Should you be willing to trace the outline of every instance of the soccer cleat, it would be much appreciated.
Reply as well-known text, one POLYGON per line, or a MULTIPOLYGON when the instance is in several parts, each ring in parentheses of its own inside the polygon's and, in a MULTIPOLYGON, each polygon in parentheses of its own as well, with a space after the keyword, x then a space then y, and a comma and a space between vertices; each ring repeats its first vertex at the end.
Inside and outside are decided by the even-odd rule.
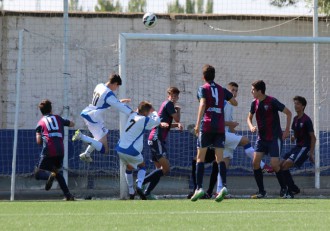
POLYGON ((200 198, 204 196, 205 193, 203 189, 201 188, 197 190, 196 188, 194 195, 191 197, 191 201, 195 202, 196 201, 200 198))
POLYGON ((75 201, 75 197, 71 194, 67 194, 69 195, 65 196, 64 200, 69 201, 75 201))
POLYGON ((206 192, 200 199, 211 199, 212 195, 211 195, 206 192))
POLYGON ((293 193, 291 191, 290 193, 288 189, 286 193, 282 198, 285 199, 293 199, 294 197, 293 193))
POLYGON ((280 191, 280 197, 282 198, 286 195, 287 191, 287 189, 285 188, 281 188, 280 191))
POLYGON ((225 197, 228 193, 228 191, 226 187, 223 187, 218 194, 215 199, 216 202, 221 202, 225 197))
POLYGON ((72 138, 72 141, 77 141, 81 139, 81 133, 79 129, 77 130, 76 131, 72 138))
POLYGON ((294 189, 292 190, 291 191, 293 195, 299 194, 300 193, 300 189, 295 185, 294 189))
POLYGON ((141 199, 142 200, 147 200, 147 199, 142 189, 137 187, 136 186, 136 191, 137 193, 141 199))
POLYGON ((83 153, 79 155, 80 159, 81 160, 88 163, 92 162, 94 160, 90 157, 91 156, 86 153, 83 153))
POLYGON ((267 195, 266 191, 262 191, 264 192, 258 192, 250 197, 252 198, 250 199, 260 199, 268 197, 267 196, 267 195))
POLYGON ((157 200, 157 197, 153 194, 147 194, 149 195, 145 195, 147 200, 157 200))
POLYGON ((134 200, 135 198, 135 193, 133 194, 129 194, 129 198, 130 200, 134 200))
POLYGON ((194 195, 194 191, 192 192, 191 192, 187 195, 187 199, 192 199, 190 198, 194 195))
POLYGON ((273 173, 274 171, 272 167, 266 164, 265 164, 263 169, 262 170, 263 173, 273 173))
POLYGON ((45 185, 45 189, 46 191, 50 190, 53 184, 55 177, 56 179, 56 174, 55 172, 51 172, 51 173, 45 185))

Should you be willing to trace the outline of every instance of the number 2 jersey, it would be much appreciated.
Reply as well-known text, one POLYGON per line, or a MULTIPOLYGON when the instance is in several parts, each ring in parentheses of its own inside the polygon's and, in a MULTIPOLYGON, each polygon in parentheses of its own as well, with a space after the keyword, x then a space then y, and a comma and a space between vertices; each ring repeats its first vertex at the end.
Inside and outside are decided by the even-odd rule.
POLYGON ((41 135, 43 142, 43 146, 41 154, 41 156, 53 157, 60 156, 64 156, 64 147, 63 143, 64 131, 64 126, 68 126, 70 125, 70 121, 63 118, 57 115, 54 115, 50 114, 48 115, 44 115, 39 121, 36 128, 36 133, 41 134, 41 135))
POLYGON ((116 151, 122 153, 133 156, 137 156, 142 152, 143 148, 143 143, 145 130, 150 130, 160 124, 160 119, 155 111, 149 116, 143 116, 137 113, 132 113, 129 117, 125 126, 125 130, 121 133, 120 139, 116 147, 116 151))
POLYGON ((103 123, 104 121, 104 114, 108 108, 109 109, 112 106, 119 110, 119 111, 124 113, 128 115, 132 112, 131 108, 124 104, 119 101, 113 91, 110 90, 105 84, 101 83, 95 87, 93 94, 93 98, 92 102, 93 103, 88 106, 81 112, 81 116, 91 123, 103 123))
POLYGON ((199 87, 197 96, 198 100, 205 98, 206 105, 204 113, 201 122, 201 126, 200 131, 204 133, 225 133, 224 116, 224 101, 229 101, 234 95, 226 89, 213 82, 209 83, 205 83, 203 86, 199 87))

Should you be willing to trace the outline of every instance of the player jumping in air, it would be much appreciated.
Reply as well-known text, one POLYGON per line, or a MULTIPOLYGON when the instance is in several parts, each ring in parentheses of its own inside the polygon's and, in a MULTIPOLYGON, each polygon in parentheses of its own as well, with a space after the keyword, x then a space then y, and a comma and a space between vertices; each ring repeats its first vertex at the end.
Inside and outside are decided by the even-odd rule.
POLYGON ((70 201, 74 200, 74 196, 70 192, 63 176, 60 170, 62 168, 64 155, 64 147, 63 143, 64 133, 64 126, 74 127, 74 122, 64 119, 58 115, 52 114, 52 103, 47 99, 40 101, 39 108, 42 114, 42 117, 39 121, 36 128, 36 143, 43 146, 38 164, 35 171, 35 178, 38 180, 47 180, 45 187, 45 190, 50 190, 52 186, 55 179, 58 181, 60 187, 64 194, 66 200, 70 201))
POLYGON ((293 99, 294 103, 294 107, 297 114, 294 118, 292 124, 291 128, 295 135, 291 137, 292 141, 296 140, 296 145, 289 152, 284 155, 284 159, 281 164, 281 168, 283 172, 283 176, 287 187, 287 191, 283 198, 294 198, 294 195, 299 193, 300 189, 295 185, 291 174, 290 172, 290 168, 295 167, 293 166, 300 168, 305 161, 309 158, 312 163, 314 163, 314 151, 315 147, 316 139, 314 132, 313 125, 312 121, 309 116, 304 113, 307 102, 305 98, 301 96, 295 96, 293 99))
MULTIPOLYGON (((229 101, 232 105, 237 106, 237 102, 232 93, 214 82, 215 74, 215 70, 213 66, 207 64, 203 66, 203 79, 206 83, 198 89, 199 109, 198 108, 197 120, 195 126, 195 134, 198 135, 197 163, 196 167, 197 171, 196 175, 197 187, 194 194, 191 198, 191 201, 195 201, 202 197, 205 194, 203 188, 204 163, 206 152, 209 146, 213 146, 215 150, 215 156, 221 177, 224 177, 223 173, 226 171, 226 166, 223 160, 223 152, 225 140, 225 132, 224 109, 224 100, 229 101)), ((217 197, 215 201, 221 201, 227 193, 226 187, 224 187, 217 197)))
POLYGON ((107 137, 108 131, 104 124, 104 116, 106 112, 111 106, 128 115, 133 112, 125 103, 130 102, 130 99, 126 99, 118 100, 114 93, 119 87, 122 83, 121 77, 117 74, 112 74, 109 78, 108 82, 99 84, 94 88, 92 103, 83 110, 80 115, 82 116, 89 130, 92 134, 93 138, 85 135, 80 132, 80 130, 77 130, 72 138, 72 141, 81 140, 84 142, 89 144, 85 151, 79 155, 80 159, 86 162, 92 162, 91 154, 95 149, 100 152, 104 154, 109 152, 107 137))
POLYGON ((127 184, 129 189, 130 199, 134 199, 135 192, 133 186, 133 170, 138 168, 136 191, 142 200, 147 199, 142 190, 142 184, 144 180, 146 172, 145 165, 143 157, 141 153, 143 149, 143 140, 145 130, 150 130, 160 124, 160 119, 150 103, 145 101, 143 101, 139 104, 137 112, 133 113, 129 116, 123 132, 120 137, 120 139, 116 147, 119 157, 126 166, 126 170, 125 175, 127 184))
POLYGON ((259 191, 250 197, 256 199, 267 197, 267 194, 264 188, 262 171, 260 165, 261 160, 265 154, 269 154, 271 158, 271 165, 275 172, 281 188, 285 188, 284 178, 281 170, 280 169, 280 159, 283 140, 289 136, 291 119, 292 115, 290 111, 284 104, 280 103, 277 99, 265 94, 266 89, 266 85, 262 80, 253 81, 251 92, 255 100, 251 104, 251 108, 247 120, 248 125, 251 132, 258 132, 258 137, 255 146, 255 150, 253 162, 254 175, 259 191), (282 132, 278 111, 283 112, 286 116, 286 127, 284 132, 282 132), (257 126, 252 125, 252 120, 255 113, 257 126))
POLYGON ((175 87, 171 87, 167 89, 167 100, 163 102, 158 112, 161 122, 160 126, 158 126, 151 131, 148 140, 148 144, 150 148, 151 152, 152 161, 155 163, 156 170, 147 175, 143 183, 144 184, 150 183, 145 190, 145 194, 148 199, 155 199, 151 193, 158 183, 161 177, 167 174, 170 170, 170 165, 168 160, 166 156, 167 152, 165 145, 166 138, 171 128, 177 127, 179 130, 183 130, 183 126, 180 122, 180 106, 176 105, 179 98, 179 89, 175 87), (171 123, 174 119, 175 123, 171 123))

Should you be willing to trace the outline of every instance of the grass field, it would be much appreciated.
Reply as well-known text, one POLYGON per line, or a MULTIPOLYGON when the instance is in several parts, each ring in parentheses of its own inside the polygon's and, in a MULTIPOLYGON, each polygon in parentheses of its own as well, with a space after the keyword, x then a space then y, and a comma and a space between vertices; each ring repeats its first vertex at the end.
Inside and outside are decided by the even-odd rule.
POLYGON ((283 231, 290 230, 330 230, 330 200, 324 199, 296 199, 292 200, 274 199, 255 200, 249 199, 232 199, 217 203, 212 200, 200 200, 194 203, 187 200, 128 201, 110 200, 98 200, 67 202, 63 201, 30 201, 0 202, 0 230, 88 230, 92 231, 99 230, 205 230, 209 231, 216 230, 262 230, 266 231, 277 230, 283 231))

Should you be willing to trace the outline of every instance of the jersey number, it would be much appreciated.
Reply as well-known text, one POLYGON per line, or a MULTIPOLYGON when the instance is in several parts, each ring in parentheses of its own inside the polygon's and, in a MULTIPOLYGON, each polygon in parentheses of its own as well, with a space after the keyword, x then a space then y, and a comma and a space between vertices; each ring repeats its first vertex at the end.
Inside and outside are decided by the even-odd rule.
POLYGON ((51 116, 47 117, 44 117, 44 121, 48 130, 50 131, 53 130, 53 131, 55 130, 59 130, 59 128, 57 120, 55 116, 51 116))
POLYGON ((212 97, 216 98, 215 99, 215 104, 217 107, 219 98, 218 95, 218 89, 216 88, 211 88, 212 93, 212 97))
POLYGON ((100 95, 101 94, 97 93, 94 92, 93 96, 92 105, 95 106, 96 106, 97 103, 100 97, 100 95))
POLYGON ((129 125, 125 131, 126 132, 137 122, 135 120, 131 119, 130 122, 132 124, 129 125))

